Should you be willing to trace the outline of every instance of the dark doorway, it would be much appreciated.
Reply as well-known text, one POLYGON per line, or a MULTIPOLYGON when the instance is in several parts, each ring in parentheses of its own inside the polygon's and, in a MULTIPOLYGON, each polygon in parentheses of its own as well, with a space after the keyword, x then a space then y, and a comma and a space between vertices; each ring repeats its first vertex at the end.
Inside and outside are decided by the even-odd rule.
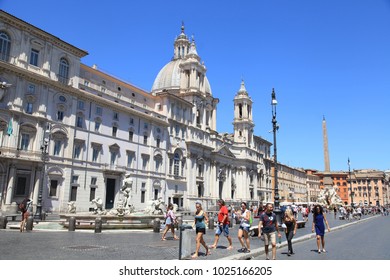
POLYGON ((107 178, 106 189, 106 196, 105 209, 112 209, 114 206, 115 188, 116 183, 116 179, 107 178))

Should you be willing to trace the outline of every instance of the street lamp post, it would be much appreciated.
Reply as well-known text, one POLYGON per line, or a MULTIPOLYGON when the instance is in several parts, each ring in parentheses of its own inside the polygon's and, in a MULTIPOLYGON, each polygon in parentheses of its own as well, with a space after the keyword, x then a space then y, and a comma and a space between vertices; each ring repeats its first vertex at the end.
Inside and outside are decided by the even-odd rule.
POLYGON ((370 197, 370 191, 369 180, 368 175, 366 179, 367 185, 368 199, 368 206, 370 207, 371 206, 370 197))
POLYGON ((45 178, 46 168, 46 164, 48 153, 48 149, 50 133, 49 127, 47 126, 44 133, 44 137, 43 142, 41 147, 42 157, 42 173, 41 180, 39 188, 37 205, 36 210, 36 212, 33 219, 37 219, 42 220, 42 204, 43 190, 45 178))
POLYGON ((352 189, 352 180, 350 166, 350 161, 348 157, 349 176, 350 183, 351 201, 351 205, 353 208, 354 204, 353 199, 354 193, 352 189))
POLYGON ((273 129, 274 161, 274 186, 275 184, 274 193, 275 191, 274 200, 274 211, 276 215, 278 224, 281 225, 282 215, 281 210, 279 205, 279 201, 278 180, 278 176, 277 155, 276 133, 279 128, 279 125, 277 124, 276 115, 276 108, 277 104, 276 95, 274 89, 272 89, 272 99, 271 103, 272 111, 272 121, 273 129))

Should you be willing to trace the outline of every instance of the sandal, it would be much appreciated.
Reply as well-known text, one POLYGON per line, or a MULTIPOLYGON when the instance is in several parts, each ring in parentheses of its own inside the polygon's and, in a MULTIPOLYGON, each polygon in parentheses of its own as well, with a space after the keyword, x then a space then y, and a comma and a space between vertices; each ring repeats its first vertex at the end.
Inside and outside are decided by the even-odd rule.
POLYGON ((193 259, 195 259, 199 257, 197 256, 199 255, 195 254, 190 257, 193 259))
POLYGON ((215 245, 211 245, 207 248, 212 249, 216 249, 216 246, 215 245))

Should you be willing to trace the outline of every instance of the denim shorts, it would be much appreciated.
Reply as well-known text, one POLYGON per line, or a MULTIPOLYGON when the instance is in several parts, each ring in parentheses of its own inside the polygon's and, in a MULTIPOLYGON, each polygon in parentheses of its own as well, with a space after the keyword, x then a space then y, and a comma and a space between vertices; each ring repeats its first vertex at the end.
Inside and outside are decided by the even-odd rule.
POLYGON ((218 225, 215 232, 216 235, 221 235, 223 231, 224 236, 227 237, 229 236, 229 226, 230 225, 226 224, 222 226, 220 225, 218 225))
POLYGON ((248 226, 244 226, 240 225, 239 228, 240 229, 249 233, 250 229, 250 227, 248 226))

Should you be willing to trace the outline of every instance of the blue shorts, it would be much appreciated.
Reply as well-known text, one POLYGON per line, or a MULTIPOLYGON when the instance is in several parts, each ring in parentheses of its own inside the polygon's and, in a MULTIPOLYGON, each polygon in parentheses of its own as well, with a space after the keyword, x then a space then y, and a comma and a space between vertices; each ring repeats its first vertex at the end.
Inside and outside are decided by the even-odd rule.
POLYGON ((218 225, 216 229, 215 234, 219 236, 220 235, 221 235, 223 231, 224 236, 227 237, 229 236, 229 225, 227 224, 223 225, 218 225))
POLYGON ((250 229, 250 227, 248 226, 244 226, 240 225, 239 228, 240 229, 249 233, 250 229))

